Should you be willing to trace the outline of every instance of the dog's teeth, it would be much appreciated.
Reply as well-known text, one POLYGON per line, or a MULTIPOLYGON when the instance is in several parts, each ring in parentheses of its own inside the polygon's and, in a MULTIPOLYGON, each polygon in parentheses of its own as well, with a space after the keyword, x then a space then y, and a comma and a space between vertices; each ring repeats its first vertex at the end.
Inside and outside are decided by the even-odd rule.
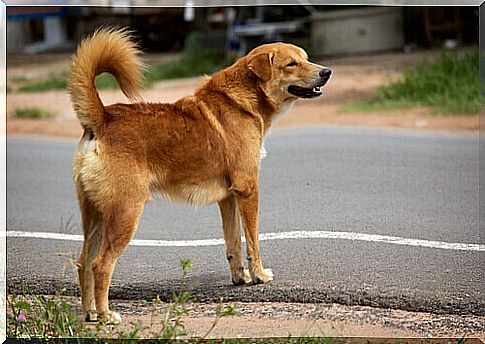
POLYGON ((315 92, 320 92, 320 87, 316 87, 312 90, 315 92))

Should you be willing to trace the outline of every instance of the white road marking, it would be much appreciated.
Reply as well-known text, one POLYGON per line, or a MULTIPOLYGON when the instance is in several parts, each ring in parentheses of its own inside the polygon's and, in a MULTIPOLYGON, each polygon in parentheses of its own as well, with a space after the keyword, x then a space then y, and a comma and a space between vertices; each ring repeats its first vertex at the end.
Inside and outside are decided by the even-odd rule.
MULTIPOLYGON (((273 240, 304 239, 329 239, 376 242, 399 245, 463 251, 485 251, 485 245, 477 244, 455 243, 389 236, 347 232, 319 231, 290 231, 292 232, 270 233, 264 233, 259 235, 260 241, 273 240)), ((209 246, 224 245, 224 239, 182 240, 154 240, 132 239, 129 245, 136 246, 167 247, 190 247, 209 246)), ((48 239, 74 241, 83 241, 83 235, 42 232, 7 231, 7 237, 48 239)))

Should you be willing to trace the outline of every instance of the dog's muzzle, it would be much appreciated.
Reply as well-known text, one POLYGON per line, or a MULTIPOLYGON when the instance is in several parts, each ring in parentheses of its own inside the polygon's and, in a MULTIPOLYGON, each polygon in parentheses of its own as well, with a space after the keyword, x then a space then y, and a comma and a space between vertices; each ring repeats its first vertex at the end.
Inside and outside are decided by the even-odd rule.
POLYGON ((327 83, 330 78, 332 71, 328 68, 324 68, 319 72, 319 76, 315 84, 310 87, 305 87, 294 85, 290 85, 288 88, 288 92, 293 95, 300 98, 313 98, 318 97, 322 95, 321 87, 327 83))

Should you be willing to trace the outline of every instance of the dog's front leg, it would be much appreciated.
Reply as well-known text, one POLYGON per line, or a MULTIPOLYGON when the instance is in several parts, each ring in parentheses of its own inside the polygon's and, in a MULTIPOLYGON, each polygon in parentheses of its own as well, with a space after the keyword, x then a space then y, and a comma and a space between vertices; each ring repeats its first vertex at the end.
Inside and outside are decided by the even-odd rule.
POLYGON ((224 236, 226 248, 226 255, 229 265, 233 284, 240 285, 248 283, 252 280, 248 270, 244 268, 244 264, 242 251, 241 238, 240 217, 238 212, 236 196, 232 195, 218 202, 221 214, 223 225, 224 236))
POLYGON ((245 231, 249 270, 253 283, 267 283, 274 279, 271 269, 264 269, 261 261, 259 245, 259 230, 258 226, 259 208, 259 190, 256 177, 254 180, 248 180, 246 179, 243 185, 233 185, 232 189, 234 190, 237 196, 237 201, 240 214, 242 218, 244 231, 245 231))

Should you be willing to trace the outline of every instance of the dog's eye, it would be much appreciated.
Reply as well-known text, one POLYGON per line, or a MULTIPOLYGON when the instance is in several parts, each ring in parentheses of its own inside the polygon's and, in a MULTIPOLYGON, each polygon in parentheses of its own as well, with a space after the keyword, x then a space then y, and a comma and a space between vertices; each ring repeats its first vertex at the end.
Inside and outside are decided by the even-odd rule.
POLYGON ((288 63, 286 67, 289 67, 296 66, 299 64, 295 61, 290 61, 292 62, 288 63))

